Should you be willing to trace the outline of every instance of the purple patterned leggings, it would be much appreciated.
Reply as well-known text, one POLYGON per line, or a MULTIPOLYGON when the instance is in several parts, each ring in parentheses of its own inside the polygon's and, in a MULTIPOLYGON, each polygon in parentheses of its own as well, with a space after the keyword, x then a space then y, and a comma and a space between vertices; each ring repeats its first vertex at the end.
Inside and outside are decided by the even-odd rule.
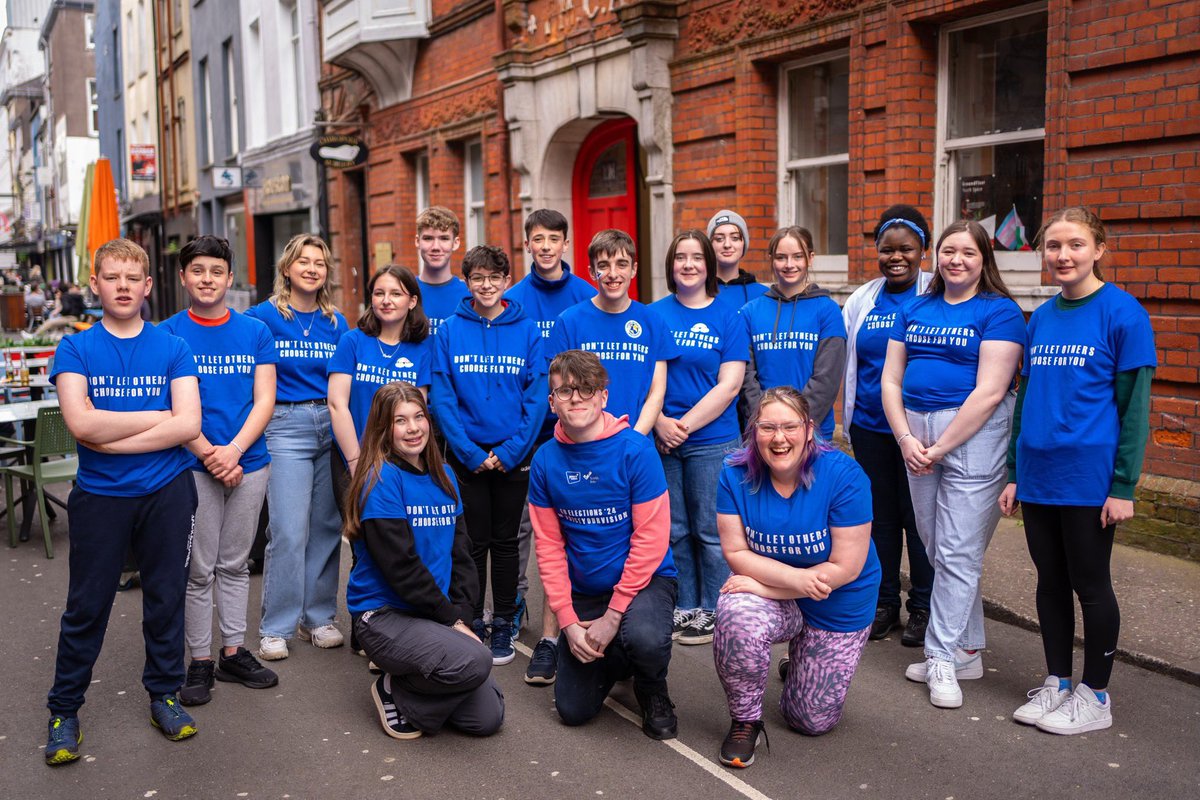
POLYGON ((789 640, 790 667, 780 702, 781 713, 789 726, 807 735, 821 735, 833 729, 840 720, 848 689, 865 646, 870 627, 847 633, 833 632, 805 626, 802 612, 794 601, 778 601, 747 593, 720 594, 717 611, 714 651, 717 673, 726 693, 730 715, 736 721, 752 721, 762 719, 764 694, 770 669, 771 644, 789 640))

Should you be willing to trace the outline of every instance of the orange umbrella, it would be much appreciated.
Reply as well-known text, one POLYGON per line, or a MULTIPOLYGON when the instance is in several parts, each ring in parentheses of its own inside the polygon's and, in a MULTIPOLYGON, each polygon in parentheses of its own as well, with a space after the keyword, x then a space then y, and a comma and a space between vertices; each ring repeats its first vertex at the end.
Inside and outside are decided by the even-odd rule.
POLYGON ((87 220, 87 232, 86 247, 90 264, 96 250, 104 243, 120 236, 120 222, 115 189, 110 162, 105 158, 101 158, 96 161, 90 203, 87 220))

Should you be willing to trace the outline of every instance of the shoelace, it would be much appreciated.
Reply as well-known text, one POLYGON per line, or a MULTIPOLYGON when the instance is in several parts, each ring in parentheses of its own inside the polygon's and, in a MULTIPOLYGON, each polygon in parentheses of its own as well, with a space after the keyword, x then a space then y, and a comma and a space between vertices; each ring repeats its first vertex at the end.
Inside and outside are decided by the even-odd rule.
POLYGON ((182 709, 178 708, 174 696, 163 696, 161 703, 166 710, 168 715, 174 718, 180 718, 183 713, 182 709))
POLYGON ((1081 699, 1077 693, 1073 692, 1059 707, 1057 711, 1062 713, 1072 722, 1076 721, 1082 706, 1081 699))
POLYGON ((765 727, 753 722, 741 722, 735 720, 728 738, 734 742, 740 743, 747 742, 756 743, 756 737, 760 732, 768 750, 770 749, 769 740, 765 727))
POLYGON ((235 655, 225 657, 224 660, 227 664, 235 665, 249 670, 258 669, 261 665, 248 650, 239 650, 235 655))
POLYGON ((531 661, 532 663, 549 662, 556 662, 556 652, 555 645, 545 640, 540 640, 536 646, 531 661))
POLYGON ((1043 710, 1048 709, 1055 698, 1059 690, 1051 686, 1043 686, 1027 692, 1027 697, 1032 701, 1038 703, 1043 710))
POLYGON ((675 707, 667 694, 656 694, 649 697, 650 712, 650 716, 656 718, 670 715, 675 707))
POLYGON ((187 673, 187 683, 200 682, 202 679, 206 681, 210 667, 207 665, 212 663, 196 661, 189 665, 187 673))
POLYGON ((693 618, 690 624, 691 627, 700 628, 711 627, 715 622, 715 611, 700 610, 693 618))
POLYGON ((931 659, 934 681, 940 683, 948 683, 955 680, 955 666, 953 662, 936 659, 931 659))

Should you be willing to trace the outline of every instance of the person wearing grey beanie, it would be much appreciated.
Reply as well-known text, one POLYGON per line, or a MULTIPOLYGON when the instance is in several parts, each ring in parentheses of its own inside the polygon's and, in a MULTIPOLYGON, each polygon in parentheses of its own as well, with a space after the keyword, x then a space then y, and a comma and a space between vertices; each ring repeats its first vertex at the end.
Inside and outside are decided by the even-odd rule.
POLYGON ((748 250, 749 244, 748 228, 744 218, 732 210, 721 209, 708 221, 707 234, 716 252, 718 268, 718 300, 735 310, 766 293, 766 285, 759 284, 753 274, 739 267, 740 262, 748 250))

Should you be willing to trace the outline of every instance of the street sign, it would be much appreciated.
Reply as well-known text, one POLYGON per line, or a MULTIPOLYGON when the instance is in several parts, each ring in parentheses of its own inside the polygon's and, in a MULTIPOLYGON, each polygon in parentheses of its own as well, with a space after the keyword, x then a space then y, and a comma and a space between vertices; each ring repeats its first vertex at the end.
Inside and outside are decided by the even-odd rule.
POLYGON ((212 180, 213 188, 217 190, 223 190, 238 189, 242 188, 242 167, 230 166, 228 167, 216 167, 212 168, 212 180))
POLYGON ((355 136, 343 135, 325 135, 317 138, 310 149, 311 157, 328 168, 343 169, 359 165, 365 162, 368 156, 368 148, 365 142, 355 136))

